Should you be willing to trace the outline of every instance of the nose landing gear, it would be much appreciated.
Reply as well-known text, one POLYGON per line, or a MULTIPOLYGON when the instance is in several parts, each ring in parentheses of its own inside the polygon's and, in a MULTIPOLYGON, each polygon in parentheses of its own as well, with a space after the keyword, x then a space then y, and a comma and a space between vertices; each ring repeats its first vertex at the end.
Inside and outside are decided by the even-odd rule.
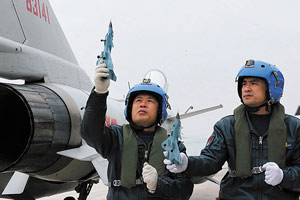
MULTIPOLYGON (((79 195, 78 200, 86 200, 91 190, 94 183, 98 183, 98 181, 94 180, 90 180, 80 183, 79 184, 75 189, 76 192, 80 194, 79 195)), ((65 200, 77 200, 73 197, 67 197, 65 198, 63 199, 65 200)))

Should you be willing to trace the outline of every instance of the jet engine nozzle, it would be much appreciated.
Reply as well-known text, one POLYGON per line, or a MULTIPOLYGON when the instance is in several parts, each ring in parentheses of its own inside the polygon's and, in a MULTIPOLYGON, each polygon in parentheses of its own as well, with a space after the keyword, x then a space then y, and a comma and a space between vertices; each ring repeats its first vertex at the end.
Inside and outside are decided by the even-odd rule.
MULTIPOLYGON (((35 84, 18 85, 8 84, 0 84, 0 108, 1 112, 0 119, 1 134, 0 147, 0 172, 11 171, 19 171, 27 173, 32 173, 40 171, 47 168, 57 161, 61 157, 55 153, 70 147, 69 142, 71 135, 71 118, 68 109, 64 102, 55 92, 44 86, 35 84)), ((79 147, 82 139, 78 139, 75 143, 73 147, 79 147)), ((65 158, 65 166, 71 159, 65 158)))

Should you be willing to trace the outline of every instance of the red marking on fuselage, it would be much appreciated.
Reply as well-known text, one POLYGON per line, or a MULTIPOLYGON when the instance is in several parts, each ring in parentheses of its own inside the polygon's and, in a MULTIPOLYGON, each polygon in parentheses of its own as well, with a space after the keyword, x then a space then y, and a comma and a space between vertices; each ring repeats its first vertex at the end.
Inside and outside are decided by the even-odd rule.
POLYGON ((43 2, 39 0, 26 0, 26 5, 27 11, 28 11, 34 15, 40 18, 40 19, 44 18, 45 22, 46 23, 50 24, 50 18, 48 10, 48 6, 43 2))
POLYGON ((109 118, 111 117, 106 115, 105 122, 105 126, 109 127, 111 125, 117 125, 117 120, 114 118, 109 118))

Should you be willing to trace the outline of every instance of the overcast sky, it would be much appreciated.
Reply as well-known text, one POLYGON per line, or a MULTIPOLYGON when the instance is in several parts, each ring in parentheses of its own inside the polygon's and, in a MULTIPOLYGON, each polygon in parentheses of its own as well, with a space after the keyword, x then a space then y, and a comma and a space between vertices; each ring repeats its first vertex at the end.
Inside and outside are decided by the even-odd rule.
POLYGON ((115 72, 118 78, 117 82, 111 83, 110 93, 111 97, 119 98, 126 94, 128 87, 128 80, 132 85, 141 81, 143 76, 148 70, 156 68, 162 70, 167 76, 169 83, 169 96, 173 111, 182 113, 192 104, 194 110, 216 105, 223 104, 225 108, 182 121, 185 135, 207 138, 211 134, 214 123, 222 117, 232 113, 234 108, 238 106, 240 102, 237 93, 235 79, 236 74, 247 59, 253 59, 262 60, 277 65, 284 75, 286 80, 284 94, 281 102, 286 106, 287 113, 294 114, 299 103, 300 97, 297 86, 299 77, 300 49, 300 1, 292 0, 198 0, 153 0, 149 1, 141 0, 88 0, 84 1, 64 0, 49 0, 79 63, 92 78, 97 55, 103 50, 103 45, 100 41, 105 35, 108 29, 109 20, 113 22, 115 48, 111 51, 115 68, 115 72))

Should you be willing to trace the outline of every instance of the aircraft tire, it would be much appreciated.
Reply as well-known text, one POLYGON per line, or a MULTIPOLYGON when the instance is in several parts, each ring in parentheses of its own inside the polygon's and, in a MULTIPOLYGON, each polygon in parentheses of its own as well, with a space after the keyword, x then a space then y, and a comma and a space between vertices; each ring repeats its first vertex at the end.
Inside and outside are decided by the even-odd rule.
POLYGON ((65 200, 77 200, 75 198, 70 196, 71 197, 67 197, 63 199, 65 200))

